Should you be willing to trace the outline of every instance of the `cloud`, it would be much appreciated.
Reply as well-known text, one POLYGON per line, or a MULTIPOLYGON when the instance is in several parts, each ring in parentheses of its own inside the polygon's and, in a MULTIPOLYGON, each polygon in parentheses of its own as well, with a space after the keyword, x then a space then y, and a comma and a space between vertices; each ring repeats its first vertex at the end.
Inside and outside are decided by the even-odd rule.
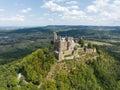
POLYGON ((25 20, 24 16, 17 14, 17 15, 10 17, 0 17, 0 21, 24 21, 25 20))
POLYGON ((51 18, 47 19, 52 22, 55 20, 51 18))
POLYGON ((66 23, 65 22, 69 24, 71 21, 74 24, 78 23, 79 24, 83 24, 81 23, 86 24, 84 23, 91 25, 91 24, 94 25, 120 25, 120 0, 92 0, 92 1, 89 5, 85 5, 84 8, 78 4, 76 0, 59 0, 61 1, 55 0, 49 0, 49 1, 44 3, 42 7, 42 8, 46 9, 51 12, 47 15, 50 17, 55 19, 57 17, 60 22, 62 19, 62 23, 66 23))
POLYGON ((120 7, 120 0, 116 0, 112 3, 114 3, 114 5, 119 5, 120 7))
POLYGON ((67 4, 71 4, 69 5, 78 4, 78 2, 76 1, 69 1, 67 2, 65 3, 67 4))
POLYGON ((53 12, 67 12, 69 10, 65 7, 61 6, 57 4, 52 1, 49 1, 45 3, 42 7, 43 8, 49 9, 53 12))
POLYGON ((48 0, 46 1, 58 2, 65 2, 65 0, 48 0))
POLYGON ((76 5, 74 5, 67 8, 71 9, 75 9, 75 10, 80 8, 76 5))
POLYGON ((22 9, 21 12, 23 13, 27 13, 33 9, 29 8, 25 8, 27 9, 22 9))
POLYGON ((101 12, 104 11, 104 10, 109 8, 109 1, 111 0, 93 0, 92 4, 88 6, 87 7, 87 11, 91 13, 101 12))
POLYGON ((59 13, 59 16, 63 16, 63 17, 66 16, 64 17, 69 16, 69 17, 76 16, 81 16, 86 15, 84 14, 86 13, 81 10, 77 10, 80 8, 76 5, 68 7, 66 6, 62 6, 52 1, 48 1, 50 2, 47 2, 41 7, 47 9, 51 11, 52 13, 56 12, 54 13, 59 13), (60 15, 60 14, 61 14, 62 15, 60 15))
POLYGON ((96 12, 94 13, 98 12, 98 10, 96 6, 94 5, 89 5, 87 8, 88 13, 89 12, 93 12, 91 13, 96 12))
POLYGON ((117 24, 118 26, 118 20, 120 23, 120 9, 119 11, 120 7, 120 0, 113 0, 115 1, 109 0, 94 0, 91 5, 87 6, 87 13, 88 11, 87 16, 90 16, 90 14, 88 13, 92 13, 91 17, 92 16, 93 17, 98 17, 96 18, 98 23, 100 23, 107 24, 107 25, 112 23, 112 24, 112 25, 116 25, 117 24), (113 23, 111 22, 115 22, 113 23))
POLYGON ((101 7, 107 6, 109 4, 110 0, 94 0, 93 2, 96 6, 101 7))
POLYGON ((4 9, 0 9, 0 12, 6 11, 4 9))
POLYGON ((86 15, 85 12, 76 10, 72 10, 71 12, 67 13, 68 15, 73 16, 85 16, 86 15))

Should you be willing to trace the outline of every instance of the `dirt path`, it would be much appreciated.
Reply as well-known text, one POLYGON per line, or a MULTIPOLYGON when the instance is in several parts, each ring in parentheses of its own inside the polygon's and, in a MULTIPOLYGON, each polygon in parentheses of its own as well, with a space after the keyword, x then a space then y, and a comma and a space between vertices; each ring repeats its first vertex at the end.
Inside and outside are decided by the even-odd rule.
POLYGON ((38 87, 39 88, 41 88, 42 84, 48 79, 52 77, 54 74, 55 69, 57 65, 57 62, 55 62, 52 66, 46 77, 43 79, 38 87))
MULTIPOLYGON (((47 80, 53 78, 54 72, 55 74, 56 67, 59 67, 60 71, 65 64, 65 62, 61 61, 57 61, 59 62, 55 62, 52 66, 50 70, 44 79, 43 79, 38 87, 39 88, 41 88, 42 84, 47 80), (62 63, 61 64, 61 62, 62 62, 62 63)), ((82 60, 80 59, 83 58, 87 55, 85 54, 84 53, 83 55, 79 56, 80 57, 76 59, 82 60)), ((91 58, 94 59, 95 59, 99 56, 95 56, 93 57, 91 58)))

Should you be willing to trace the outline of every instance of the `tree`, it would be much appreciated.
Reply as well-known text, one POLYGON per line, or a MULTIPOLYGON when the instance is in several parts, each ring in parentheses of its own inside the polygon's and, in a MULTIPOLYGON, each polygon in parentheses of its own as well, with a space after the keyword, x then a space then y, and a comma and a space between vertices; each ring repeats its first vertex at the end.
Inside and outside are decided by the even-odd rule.
POLYGON ((51 43, 52 46, 54 43, 54 41, 52 39, 50 43, 51 43))
POLYGON ((11 75, 8 79, 7 84, 8 89, 9 88, 14 87, 18 85, 18 81, 16 77, 11 75))
POLYGON ((57 90, 56 85, 56 81, 53 79, 48 79, 48 81, 47 79, 43 85, 41 90, 57 90))
POLYGON ((78 42, 78 43, 82 45, 80 46, 83 47, 85 46, 85 42, 83 38, 80 38, 78 42))
POLYGON ((93 48, 93 44, 92 43, 88 43, 88 48, 93 48))
POLYGON ((87 47, 85 45, 84 50, 86 52, 87 47))

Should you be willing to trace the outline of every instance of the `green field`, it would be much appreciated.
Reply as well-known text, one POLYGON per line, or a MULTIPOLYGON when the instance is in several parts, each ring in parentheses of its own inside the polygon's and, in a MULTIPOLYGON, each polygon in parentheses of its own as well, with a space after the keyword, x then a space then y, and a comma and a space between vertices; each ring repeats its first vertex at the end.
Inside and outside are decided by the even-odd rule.
POLYGON ((92 44, 104 46, 104 45, 108 46, 112 46, 112 44, 105 42, 94 41, 90 40, 86 40, 86 43, 92 43, 92 44))

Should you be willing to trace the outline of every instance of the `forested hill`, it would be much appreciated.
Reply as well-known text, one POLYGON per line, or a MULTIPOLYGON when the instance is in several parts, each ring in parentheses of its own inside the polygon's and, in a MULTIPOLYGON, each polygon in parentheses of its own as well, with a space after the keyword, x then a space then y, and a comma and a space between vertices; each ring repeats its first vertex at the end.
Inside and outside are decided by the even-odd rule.
POLYGON ((120 90, 120 35, 120 27, 108 27, 100 29, 100 27, 78 26, 48 26, 46 27, 26 28, 18 29, 3 31, 0 32, 0 90, 120 90), (71 60, 67 61, 57 62, 57 61, 52 51, 52 49, 49 45, 52 38, 53 31, 56 31, 58 35, 67 36, 71 36, 75 37, 75 41, 79 40, 81 36, 85 38, 85 42, 88 43, 92 43, 104 49, 105 50, 99 49, 98 50, 98 55, 97 59, 93 59, 93 55, 81 55, 79 56, 84 56, 79 59, 71 60), (45 48, 45 47, 49 47, 50 48, 45 48))
POLYGON ((51 47, 49 48, 39 49, 31 54, 25 57, 24 57, 22 61, 16 61, 10 64, 2 66, 0 66, 0 90, 47 90, 120 90, 120 62, 116 60, 112 57, 105 51, 104 51, 101 49, 97 49, 99 56, 97 59, 92 59, 91 57, 92 55, 82 57, 79 59, 65 61, 59 62, 56 60, 51 47), (87 63, 86 61, 87 59, 87 63))
POLYGON ((119 30, 120 30, 120 26, 86 26, 82 25, 84 26, 80 25, 49 25, 45 27, 43 28, 45 28, 53 30, 59 30, 57 31, 61 30, 59 31, 67 29, 66 30, 74 29, 87 30, 95 30, 104 31, 102 30, 106 31, 119 30))
POLYGON ((31 33, 40 32, 47 33, 51 33, 53 32, 49 29, 48 29, 41 27, 36 27, 32 28, 26 28, 18 29, 6 32, 9 33, 31 33))

